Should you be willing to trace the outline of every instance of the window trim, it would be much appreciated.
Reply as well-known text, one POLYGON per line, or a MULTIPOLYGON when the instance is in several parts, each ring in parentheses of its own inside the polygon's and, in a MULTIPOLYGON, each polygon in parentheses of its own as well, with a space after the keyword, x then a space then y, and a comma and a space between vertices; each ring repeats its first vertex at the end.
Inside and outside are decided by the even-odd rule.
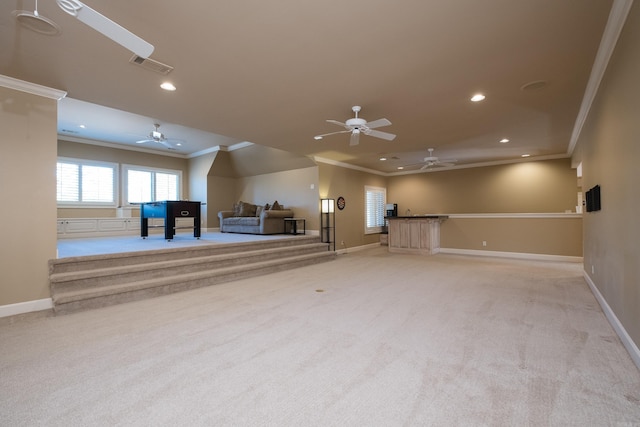
POLYGON ((384 218, 386 199, 386 188, 382 187, 371 186, 365 185, 364 192, 364 234, 377 234, 382 232, 384 228, 384 218), (367 226, 367 219, 369 215, 368 207, 367 194, 369 192, 376 192, 382 194, 382 202, 381 206, 382 218, 382 224, 372 227, 367 226))
MULTIPOLYGON (((140 205, 139 201, 131 203, 128 200, 128 171, 132 170, 136 171, 149 172, 154 174, 157 173, 161 173, 177 175, 178 182, 177 183, 177 200, 182 200, 182 170, 169 169, 127 164, 122 164, 122 205, 131 207, 140 205)), ((155 192, 153 188, 151 194, 153 200, 155 196, 155 192)))
MULTIPOLYGON (((89 166, 106 167, 113 170, 113 179, 112 184, 113 200, 110 202, 102 202, 64 201, 60 201, 56 199, 57 208, 88 208, 111 207, 117 207, 119 198, 118 190, 119 186, 119 167, 118 163, 75 158, 58 156, 56 163, 56 187, 57 185, 57 163, 63 163, 74 164, 80 166, 89 166)), ((82 197, 81 185, 80 183, 79 193, 79 197, 82 197)), ((82 176, 80 176, 80 180, 82 180, 82 176)))

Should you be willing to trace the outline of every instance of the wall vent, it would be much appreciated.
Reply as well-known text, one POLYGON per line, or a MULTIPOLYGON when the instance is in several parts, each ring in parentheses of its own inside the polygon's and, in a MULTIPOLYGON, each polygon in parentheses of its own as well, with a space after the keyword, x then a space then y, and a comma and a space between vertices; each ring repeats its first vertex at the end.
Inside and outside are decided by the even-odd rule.
POLYGON ((138 65, 146 69, 160 74, 165 75, 169 74, 174 68, 174 67, 167 65, 149 58, 144 58, 137 55, 133 55, 129 62, 133 64, 138 65))

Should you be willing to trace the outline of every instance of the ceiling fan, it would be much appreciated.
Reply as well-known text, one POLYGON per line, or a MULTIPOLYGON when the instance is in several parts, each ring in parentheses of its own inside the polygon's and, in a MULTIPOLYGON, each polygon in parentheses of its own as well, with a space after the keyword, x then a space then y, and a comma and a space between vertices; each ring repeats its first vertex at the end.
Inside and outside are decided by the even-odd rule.
POLYGON ((82 22, 131 51, 140 57, 147 58, 153 53, 154 46, 129 31, 118 24, 78 0, 56 0, 59 7, 68 14, 75 17, 82 22))
POLYGON ((391 125, 391 122, 385 118, 379 119, 372 122, 367 122, 365 119, 358 117, 358 113, 362 110, 360 106, 353 106, 351 110, 355 113, 355 117, 350 119, 343 123, 335 120, 327 120, 327 122, 335 124, 344 127, 346 130, 329 133, 315 136, 316 141, 326 136, 341 133, 351 133, 350 140, 350 145, 353 146, 358 145, 359 141, 359 137, 361 133, 366 135, 391 141, 396 137, 396 135, 380 131, 374 130, 376 128, 391 125))
MULTIPOLYGON (((166 138, 164 134, 159 131, 160 124, 156 123, 154 125, 155 129, 149 133, 148 138, 136 141, 137 144, 140 144, 153 142, 161 144, 171 150, 177 149, 168 141, 179 141, 181 140, 175 140, 166 138)), ((181 143, 177 142, 177 145, 181 145, 181 143)))
POLYGON ((425 157, 423 160, 425 164, 419 170, 424 170, 435 167, 450 167, 455 165, 456 159, 451 159, 441 160, 437 157, 433 155, 434 148, 428 148, 429 156, 425 157))

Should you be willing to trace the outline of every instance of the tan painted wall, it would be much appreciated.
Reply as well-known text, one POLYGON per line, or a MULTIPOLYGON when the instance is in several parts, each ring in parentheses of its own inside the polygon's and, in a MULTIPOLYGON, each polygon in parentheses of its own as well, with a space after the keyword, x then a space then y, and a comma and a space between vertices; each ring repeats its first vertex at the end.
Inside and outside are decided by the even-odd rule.
POLYGON ((578 257, 582 257, 582 218, 576 215, 564 217, 536 218, 519 217, 515 218, 449 218, 442 223, 441 230, 441 247, 470 250, 524 253, 578 257), (482 246, 483 240, 487 246, 482 246))
MULTIPOLYGON (((144 152, 116 149, 114 148, 62 140, 58 140, 57 149, 57 156, 117 163, 121 165, 126 164, 157 168, 169 169, 182 171, 182 198, 191 199, 189 192, 189 160, 175 157, 151 154, 144 152)), ((58 218, 116 217, 116 209, 109 208, 59 208, 58 213, 58 218)), ((138 209, 135 214, 139 214, 138 209)))
POLYGON ((412 214, 437 213, 534 213, 564 212, 568 210, 575 212, 578 188, 576 172, 571 166, 570 158, 557 160, 536 161, 497 166, 463 169, 389 177, 387 199, 391 203, 398 203, 399 214, 404 214, 408 208, 412 214))
POLYGON ((210 153, 195 158, 189 159, 188 163, 189 171, 189 178, 188 187, 191 200, 201 201, 201 216, 202 220, 201 227, 206 230, 210 224, 215 224, 215 221, 209 221, 208 185, 208 175, 215 158, 215 153, 210 153))
POLYGON ((634 2, 611 59, 595 100, 581 134, 576 151, 576 161, 582 161, 583 177, 583 187, 585 191, 597 184, 601 186, 602 211, 584 214, 584 262, 585 270, 637 346, 640 346, 640 228, 638 220, 640 209, 639 186, 640 182, 640 86, 637 81, 640 74, 640 3, 634 2))
MULTIPOLYGON (((380 187, 386 187, 387 179, 381 176, 322 163, 319 163, 319 198, 326 197, 336 199, 341 196, 345 198, 346 204, 344 210, 335 209, 336 239, 336 250, 366 245, 379 242, 379 234, 364 234, 364 206, 365 200, 364 189, 365 185, 380 187), (344 245, 340 244, 344 241, 344 245)), ((319 201, 318 203, 317 213, 319 217, 319 201)))
POLYGON ((0 121, 2 153, 0 157, 0 197, 5 203, 5 225, 2 229, 2 242, 0 251, 0 306, 49 298, 48 273, 48 260, 56 257, 56 157, 57 101, 0 87, 0 98, 2 105, 0 112, 0 121))
POLYGON ((242 178, 238 178, 238 199, 259 205, 272 204, 276 201, 285 207, 293 210, 296 217, 305 218, 307 230, 319 230, 318 203, 319 199, 318 180, 318 167, 313 167, 272 173, 242 178))

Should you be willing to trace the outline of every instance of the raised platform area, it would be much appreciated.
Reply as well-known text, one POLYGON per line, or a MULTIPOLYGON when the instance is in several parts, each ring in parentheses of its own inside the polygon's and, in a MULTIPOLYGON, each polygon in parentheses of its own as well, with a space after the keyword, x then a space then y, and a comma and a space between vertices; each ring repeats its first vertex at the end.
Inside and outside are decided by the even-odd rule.
MULTIPOLYGON (((223 242, 221 237, 212 240, 181 237, 168 242, 158 235, 154 240, 129 237, 98 239, 84 239, 84 244, 67 240, 58 243, 59 258, 49 262, 50 288, 55 313, 66 313, 116 304, 247 278, 335 259, 335 252, 329 251, 326 243, 321 243, 318 236, 286 236, 274 237, 262 236, 232 237, 223 242), (83 251, 86 255, 77 255, 83 251)), ((210 238, 221 233, 214 233, 210 238)))

